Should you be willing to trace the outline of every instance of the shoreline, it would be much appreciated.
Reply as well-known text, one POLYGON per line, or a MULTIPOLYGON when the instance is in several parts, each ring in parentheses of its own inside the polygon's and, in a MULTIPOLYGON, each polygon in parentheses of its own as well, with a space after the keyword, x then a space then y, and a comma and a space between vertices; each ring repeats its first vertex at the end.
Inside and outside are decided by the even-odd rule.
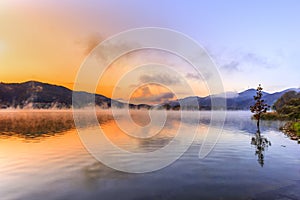
POLYGON ((278 130, 280 130, 285 134, 292 140, 298 141, 299 144, 300 142, 300 132, 297 132, 297 130, 294 130, 295 123, 299 123, 300 125, 300 122, 298 121, 288 121, 284 126, 280 127, 280 129, 278 130))

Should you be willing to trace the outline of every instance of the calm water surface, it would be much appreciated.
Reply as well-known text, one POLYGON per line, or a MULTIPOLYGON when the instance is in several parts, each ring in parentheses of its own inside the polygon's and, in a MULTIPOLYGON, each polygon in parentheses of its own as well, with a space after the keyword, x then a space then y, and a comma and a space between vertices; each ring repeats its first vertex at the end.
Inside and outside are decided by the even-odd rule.
MULTIPOLYGON (((286 137, 283 133, 277 131, 282 122, 262 122, 261 135, 269 140, 272 144, 260 151, 250 143, 256 132, 255 122, 250 120, 251 112, 227 112, 227 116, 221 137, 211 153, 204 160, 197 157, 210 123, 210 112, 201 112, 201 118, 199 123, 195 120, 181 123, 186 129, 198 126, 198 133, 192 146, 185 152, 183 156, 171 165, 159 171, 142 174, 133 174, 120 172, 105 166, 92 157, 82 145, 74 125, 71 112, 56 111, 50 112, 31 112, 1 111, 0 116, 0 200, 19 199, 37 200, 44 199, 55 199, 59 200, 78 199, 300 199, 300 145, 286 137)), ((166 145, 173 139, 180 124, 178 112, 169 112, 165 128, 158 134, 148 139, 138 139, 125 134, 120 130, 110 113, 102 111, 98 113, 98 120, 107 137, 114 143, 125 150, 135 152, 144 152, 153 151, 166 145)), ((149 119, 147 113, 132 112, 133 121, 142 126, 149 124, 149 119)), ((96 129, 96 125, 87 120, 82 128, 92 131, 96 129)), ((120 120, 125 124, 127 119, 119 115, 120 120)), ((131 165, 138 165, 133 161, 131 165)), ((180 149, 180 140, 178 144, 180 149)), ((123 162, 131 162, 127 160, 123 162)))

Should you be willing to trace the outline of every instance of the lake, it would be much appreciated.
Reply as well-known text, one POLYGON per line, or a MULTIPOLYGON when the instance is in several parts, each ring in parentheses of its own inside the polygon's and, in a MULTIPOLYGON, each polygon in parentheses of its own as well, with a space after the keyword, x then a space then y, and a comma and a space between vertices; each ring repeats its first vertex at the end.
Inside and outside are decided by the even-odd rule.
MULTIPOLYGON (((167 112, 167 119, 162 130, 156 135, 146 135, 158 127, 149 127, 149 132, 144 132, 146 138, 138 138, 124 133, 119 126, 127 126, 130 120, 120 113, 114 118, 109 111, 97 111, 97 118, 106 137, 115 145, 129 152, 136 153, 142 153, 153 152, 171 143, 176 145, 176 149, 168 152, 164 155, 166 159, 173 156, 183 149, 185 137, 176 138, 176 132, 180 126, 188 139, 192 133, 188 130, 196 130, 196 135, 192 143, 179 159, 167 166, 159 170, 146 173, 129 173, 115 170, 103 164, 87 151, 77 132, 71 111, 0 111, 0 200, 21 199, 35 200, 46 199, 69 200, 84 199, 300 199, 300 145, 290 139, 277 129, 284 123, 276 121, 262 121, 260 130, 261 136, 269 142, 264 148, 259 148, 252 142, 256 135, 256 122, 251 120, 251 113, 246 111, 228 111, 223 128, 216 125, 211 119, 211 113, 207 111, 199 112, 183 111, 189 115, 189 120, 181 120, 178 110, 167 112), (205 140, 208 129, 210 136, 221 133, 209 154, 203 158, 199 158, 199 151, 205 140)), ((108 158, 120 165, 134 168, 140 167, 141 163, 132 158, 121 160, 117 152, 107 152, 108 158)), ((147 111, 133 111, 131 115, 134 122, 141 127, 148 125, 151 121, 147 111)), ((84 113, 81 120, 80 129, 91 134, 99 129, 98 125, 85 119, 84 113)), ((158 157, 150 157, 149 162, 156 162, 158 157)), ((221 116, 226 111, 217 111, 221 116)))

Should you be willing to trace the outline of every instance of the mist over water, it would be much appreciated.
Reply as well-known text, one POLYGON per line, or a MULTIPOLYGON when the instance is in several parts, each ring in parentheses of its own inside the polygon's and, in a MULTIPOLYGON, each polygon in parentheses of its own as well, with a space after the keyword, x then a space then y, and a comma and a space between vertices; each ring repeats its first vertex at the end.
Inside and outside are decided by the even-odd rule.
MULTIPOLYGON (((300 163, 299 145, 277 130, 283 122, 263 122, 261 133, 273 144, 264 151, 264 166, 259 164, 255 146, 251 145, 251 139, 256 133, 256 123, 250 119, 251 113, 242 111, 229 111, 227 115, 222 134, 212 152, 205 159, 199 159, 198 154, 209 128, 214 131, 218 131, 211 119, 211 115, 209 111, 200 112, 200 122, 197 118, 199 112, 184 111, 189 113, 189 118, 182 122, 180 112, 168 110, 165 125, 161 131, 149 138, 138 138, 124 133, 116 122, 116 117, 124 125, 129 121, 124 116, 124 110, 119 110, 114 117, 110 110, 100 110, 96 112, 99 124, 91 123, 87 112, 80 110, 82 119, 81 128, 87 130, 92 134, 99 125, 111 142, 123 149, 134 153, 149 152, 162 148, 173 140, 179 126, 184 126, 188 137, 190 128, 197 128, 197 135, 191 147, 175 162, 169 166, 159 171, 143 174, 132 174, 120 172, 110 168, 95 159, 83 146, 78 135, 73 118, 73 114, 71 110, 59 111, 15 111, 0 111, 0 195, 2 199, 119 199, 153 199, 157 198, 164 199, 254 199, 275 198, 285 196, 290 198, 299 199, 300 195, 299 191, 300 175, 299 167, 300 163)), ((129 111, 133 121, 140 126, 147 126, 151 121, 149 111, 129 111)), ((137 165, 129 159, 121 162, 137 165)), ((178 139, 177 144, 180 150, 182 143, 178 139)), ((116 156, 114 152, 109 154, 112 159, 116 156)))

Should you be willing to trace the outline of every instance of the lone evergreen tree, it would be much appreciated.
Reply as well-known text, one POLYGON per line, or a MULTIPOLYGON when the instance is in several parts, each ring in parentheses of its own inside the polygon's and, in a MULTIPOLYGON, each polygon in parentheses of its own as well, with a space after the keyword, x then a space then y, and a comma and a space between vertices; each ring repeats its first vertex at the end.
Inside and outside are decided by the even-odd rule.
POLYGON ((253 114, 254 112, 254 116, 257 121, 257 127, 259 131, 259 124, 261 116, 262 113, 266 113, 268 109, 270 106, 266 104, 262 98, 263 94, 262 92, 263 88, 262 89, 261 85, 260 83, 256 90, 256 96, 254 96, 254 100, 256 101, 254 105, 252 106, 250 106, 250 110, 253 114))
POLYGON ((255 153, 258 157, 258 161, 261 166, 263 167, 264 163, 264 152, 267 147, 268 149, 268 146, 271 146, 271 142, 266 138, 262 136, 261 137, 260 131, 259 124, 261 116, 262 113, 266 113, 268 109, 270 106, 266 104, 262 98, 263 94, 262 93, 263 87, 262 89, 261 85, 260 83, 256 91, 256 96, 254 96, 255 104, 252 106, 250 106, 250 109, 253 114, 254 112, 254 116, 257 121, 257 131, 255 137, 252 137, 251 144, 256 146, 256 153, 255 153))

